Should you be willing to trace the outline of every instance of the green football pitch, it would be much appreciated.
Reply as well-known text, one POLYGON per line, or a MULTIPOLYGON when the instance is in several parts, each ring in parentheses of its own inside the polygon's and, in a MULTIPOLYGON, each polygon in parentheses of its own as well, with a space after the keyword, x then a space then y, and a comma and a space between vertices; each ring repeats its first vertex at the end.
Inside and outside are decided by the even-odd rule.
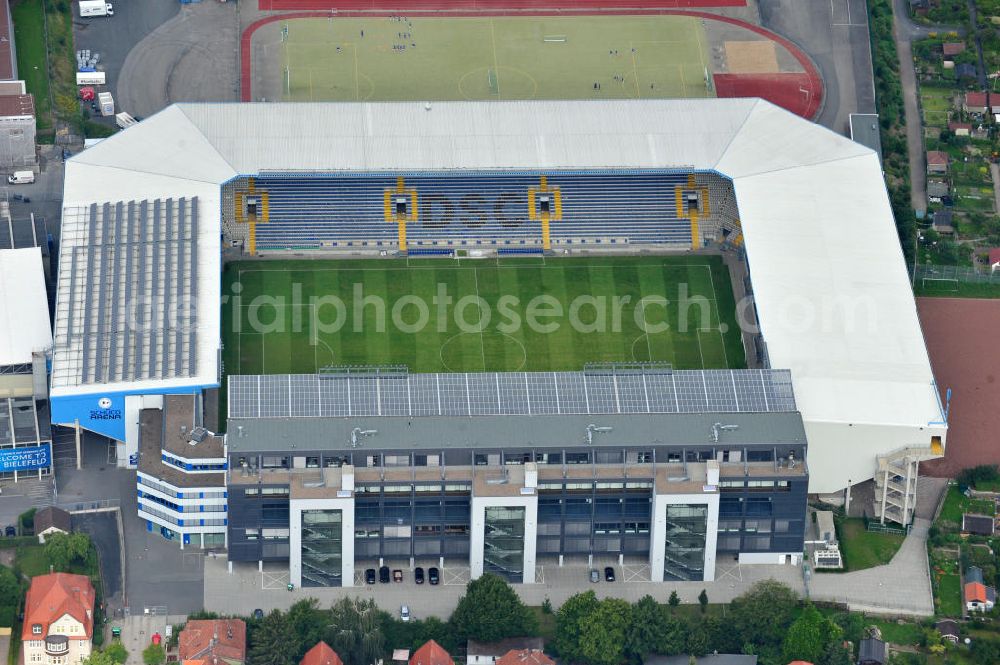
POLYGON ((268 97, 296 101, 399 101, 428 100, 669 98, 715 96, 705 77, 709 66, 708 42, 701 19, 678 16, 584 16, 580 17, 528 17, 415 18, 402 21, 389 18, 304 18, 278 22, 259 31, 257 61, 270 70, 262 79, 260 92, 268 97))
POLYGON ((567 258, 335 260, 233 262, 225 266, 223 291, 224 363, 226 372, 247 374, 312 373, 325 366, 362 365, 404 365, 414 372, 540 371, 579 370, 588 362, 669 362, 676 368, 744 368, 745 359, 728 272, 718 256, 683 256, 567 258))

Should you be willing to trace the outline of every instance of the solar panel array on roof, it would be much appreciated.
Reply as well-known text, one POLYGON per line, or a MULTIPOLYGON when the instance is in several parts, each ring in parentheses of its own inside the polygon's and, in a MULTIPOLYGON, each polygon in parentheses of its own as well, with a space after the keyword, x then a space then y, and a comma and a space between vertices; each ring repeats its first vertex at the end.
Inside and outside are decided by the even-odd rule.
POLYGON ((325 375, 232 375, 228 377, 229 418, 341 417, 356 416, 406 416, 575 415, 590 414, 795 412, 796 408, 790 374, 787 370, 697 370, 689 371, 641 371, 618 373, 550 372, 415 374, 393 376, 325 375))
POLYGON ((196 373, 195 292, 197 276, 198 200, 181 198, 94 204, 85 208, 65 209, 63 221, 63 245, 69 248, 61 260, 59 290, 68 294, 68 298, 60 297, 60 306, 68 309, 64 316, 58 316, 54 348, 70 362, 53 371, 53 386, 188 377, 196 373))

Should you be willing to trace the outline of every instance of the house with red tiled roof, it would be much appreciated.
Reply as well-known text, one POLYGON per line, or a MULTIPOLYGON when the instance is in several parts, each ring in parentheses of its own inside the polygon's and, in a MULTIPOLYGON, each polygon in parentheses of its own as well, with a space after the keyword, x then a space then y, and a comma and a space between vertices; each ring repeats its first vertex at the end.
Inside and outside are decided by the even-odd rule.
POLYGON ((548 656, 540 649, 522 649, 518 650, 510 650, 496 661, 497 665, 555 665, 554 660, 548 656))
POLYGON ((948 154, 942 151, 927 151, 926 155, 927 169, 927 173, 948 173, 949 158, 948 154))
POLYGON ((178 656, 180 661, 186 665, 242 665, 246 658, 246 623, 238 619, 218 619, 214 620, 190 620, 178 636, 178 656))
POLYGON ((948 129, 956 136, 962 136, 966 137, 970 136, 972 129, 972 125, 967 123, 949 122, 948 125, 948 129))
POLYGON ((454 665, 454 661, 449 653, 434 640, 430 640, 423 645, 413 653, 409 660, 409 665, 454 665))
POLYGON ((327 644, 323 641, 320 641, 306 653, 298 665, 344 665, 338 654, 327 644))
POLYGON ((969 611, 988 611, 992 609, 995 603, 995 590, 991 587, 986 586, 981 582, 974 581, 965 583, 964 592, 964 598, 966 606, 969 611))
POLYGON ((987 96, 987 92, 967 92, 964 98, 963 109, 966 113, 981 114, 985 114, 989 108, 987 96))
POLYGON ((23 662, 29 665, 78 665, 91 655, 94 621, 95 590, 87 576, 64 573, 51 573, 34 577, 26 597, 22 633, 23 662))
POLYGON ((960 41, 956 42, 947 42, 943 43, 942 48, 943 55, 947 57, 958 55, 965 51, 966 46, 964 41, 960 41))

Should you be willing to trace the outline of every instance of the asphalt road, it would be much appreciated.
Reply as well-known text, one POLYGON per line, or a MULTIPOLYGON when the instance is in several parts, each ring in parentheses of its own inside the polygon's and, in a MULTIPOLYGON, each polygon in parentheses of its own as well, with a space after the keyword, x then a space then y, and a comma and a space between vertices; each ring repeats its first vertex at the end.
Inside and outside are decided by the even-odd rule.
POLYGON ((811 57, 819 69, 824 81, 826 101, 816 122, 842 134, 849 135, 849 115, 853 113, 875 113, 874 91, 866 5, 864 0, 758 0, 762 25, 791 39, 811 57))
POLYGON ((80 513, 72 516, 72 527, 74 531, 80 531, 89 534, 98 552, 103 589, 104 601, 114 607, 120 606, 122 589, 120 546, 117 523, 114 512, 102 512, 98 513, 80 513))
MULTIPOLYGON (((180 9, 180 3, 175 0, 125 0, 118 2, 112 1, 115 8, 115 16, 81 19, 74 6, 74 39, 77 50, 86 49, 100 53, 102 59, 98 66, 106 72, 108 84, 98 91, 111 91, 117 96, 119 74, 127 56, 138 43, 156 28, 176 15, 180 9)), ((128 108, 115 110, 131 112, 128 108)))

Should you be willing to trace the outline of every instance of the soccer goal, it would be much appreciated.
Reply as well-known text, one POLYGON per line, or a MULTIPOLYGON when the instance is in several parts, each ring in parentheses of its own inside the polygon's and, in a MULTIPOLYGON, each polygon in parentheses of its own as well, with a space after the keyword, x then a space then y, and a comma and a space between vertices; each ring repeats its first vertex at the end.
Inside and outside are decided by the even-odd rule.
POLYGON ((952 293, 959 291, 959 280, 954 277, 921 277, 922 288, 927 292, 952 293))
POLYGON ((568 40, 566 35, 547 35, 543 37, 543 43, 564 43, 568 40))

